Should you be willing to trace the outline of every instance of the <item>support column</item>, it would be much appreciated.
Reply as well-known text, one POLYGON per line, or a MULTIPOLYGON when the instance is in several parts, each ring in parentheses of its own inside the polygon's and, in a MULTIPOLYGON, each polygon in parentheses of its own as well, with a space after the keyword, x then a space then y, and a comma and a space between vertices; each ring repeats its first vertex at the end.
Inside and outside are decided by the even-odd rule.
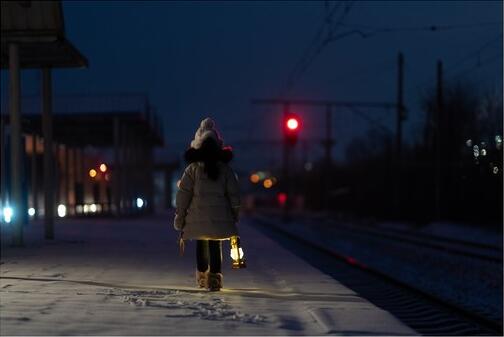
POLYGON ((19 47, 15 44, 10 44, 9 49, 10 100, 10 116, 11 138, 11 206, 13 210, 12 225, 14 229, 13 236, 13 245, 18 246, 23 245, 23 222, 24 214, 21 213, 27 211, 22 208, 22 183, 21 185, 23 163, 22 159, 21 142, 21 117, 20 104, 21 106, 20 93, 21 88, 20 79, 19 47))
POLYGON ((82 148, 77 148, 75 155, 76 155, 75 162, 75 200, 76 204, 80 205, 81 212, 83 211, 84 199, 84 181, 85 177, 84 160, 84 156, 83 152, 84 152, 82 148))
POLYGON ((122 122, 120 132, 120 152, 121 158, 120 156, 121 167, 120 176, 121 208, 121 212, 125 214, 129 213, 128 199, 127 196, 129 187, 127 182, 128 174, 127 148, 127 126, 122 122))
POLYGON ((131 195, 132 195, 131 167, 131 138, 130 140, 131 134, 129 126, 130 125, 124 124, 123 135, 123 180, 122 184, 124 193, 123 194, 123 201, 126 209, 126 213, 130 214, 133 210, 132 199, 131 195))
POLYGON ((121 184, 120 169, 120 150, 120 122, 118 117, 115 117, 114 120, 113 130, 114 138, 114 162, 113 169, 111 173, 111 176, 113 188, 113 201, 115 208, 114 212, 118 216, 121 212, 120 206, 121 202, 121 184))
POLYGON ((5 205, 4 203, 7 199, 6 190, 5 185, 6 187, 6 152, 5 125, 4 127, 5 121, 2 115, 0 121, 0 205, 2 209, 5 205))
POLYGON ((34 219, 38 218, 39 209, 38 208, 38 190, 37 171, 38 173, 37 166, 37 136, 34 132, 32 135, 32 146, 31 169, 31 184, 32 202, 32 206, 35 210, 34 219))
POLYGON ((147 212, 150 214, 154 213, 155 208, 154 201, 154 181, 153 158, 153 150, 151 144, 147 144, 145 154, 146 152, 147 173, 146 171, 147 183, 146 193, 147 207, 147 212))
POLYGON ((62 203, 66 206, 67 210, 67 213, 69 213, 70 205, 70 152, 70 148, 66 145, 65 144, 63 148, 64 150, 64 198, 62 203))
POLYGON ((44 184, 44 216, 45 238, 50 240, 54 239, 54 213, 55 209, 54 204, 54 167, 55 163, 53 153, 52 107, 52 91, 51 68, 44 68, 42 71, 42 123, 44 143, 44 184))
POLYGON ((76 172, 75 168, 76 156, 76 152, 75 148, 67 148, 68 162, 68 190, 69 194, 68 195, 68 204, 67 208, 69 214, 74 215, 76 214, 75 205, 76 207, 75 188, 75 176, 76 172))

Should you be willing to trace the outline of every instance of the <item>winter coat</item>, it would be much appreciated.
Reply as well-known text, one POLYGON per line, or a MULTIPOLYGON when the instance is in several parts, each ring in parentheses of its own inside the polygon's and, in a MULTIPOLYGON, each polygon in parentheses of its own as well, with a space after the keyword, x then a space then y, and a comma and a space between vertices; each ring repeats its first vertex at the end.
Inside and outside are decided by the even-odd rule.
POLYGON ((218 162, 219 176, 216 181, 210 179, 204 171, 204 163, 198 160, 198 150, 190 149, 186 154, 186 159, 191 163, 185 170, 179 184, 179 188, 176 195, 176 214, 174 224, 175 229, 183 231, 185 239, 201 239, 224 240, 238 234, 236 224, 238 220, 240 203, 238 180, 234 172, 227 163, 232 157, 232 153, 223 152, 224 156, 223 160, 218 162))

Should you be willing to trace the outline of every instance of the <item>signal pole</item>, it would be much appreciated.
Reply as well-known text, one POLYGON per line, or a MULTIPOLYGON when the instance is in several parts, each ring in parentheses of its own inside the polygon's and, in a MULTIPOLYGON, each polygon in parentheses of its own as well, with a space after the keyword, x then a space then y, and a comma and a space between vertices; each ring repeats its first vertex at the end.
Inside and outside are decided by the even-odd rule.
POLYGON ((331 177, 332 155, 332 147, 334 143, 332 136, 332 107, 329 103, 326 106, 326 138, 324 142, 325 150, 325 157, 324 180, 324 184, 326 188, 324 190, 324 207, 327 211, 329 208, 329 202, 331 182, 331 177))
POLYGON ((441 125, 443 110, 443 65, 441 60, 438 60, 437 65, 437 108, 435 134, 435 140, 436 138, 435 147, 435 216, 438 221, 441 217, 441 136, 442 138, 441 129, 441 125))
MULTIPOLYGON (((324 184, 327 188, 329 185, 329 170, 332 160, 332 147, 334 144, 332 137, 332 109, 336 107, 344 107, 352 109, 358 107, 369 108, 390 109, 394 108, 403 111, 404 109, 397 108, 397 103, 383 102, 342 101, 322 100, 308 100, 271 98, 266 99, 254 99, 250 102, 253 104, 282 105, 284 117, 290 114, 289 106, 294 105, 300 105, 320 107, 326 107, 326 137, 323 143, 325 150, 325 165, 324 184)), ((288 174, 288 153, 291 149, 286 149, 288 145, 284 145, 284 161, 283 174, 285 178, 288 174)), ((323 202, 326 209, 329 209, 328 201, 328 193, 326 188, 326 190, 323 202)), ((286 211, 289 206, 289 196, 285 205, 286 211)))
MULTIPOLYGON (((292 196, 290 192, 291 192, 289 175, 289 163, 291 147, 288 143, 286 138, 284 139, 283 146, 283 176, 284 184, 283 184, 285 192, 287 196, 286 203, 285 201, 283 212, 282 219, 283 217, 283 222, 290 222, 290 213, 289 215, 290 210, 291 200, 290 200, 292 196)), ((290 103, 286 101, 283 105, 283 120, 285 121, 288 117, 290 113, 290 103)))

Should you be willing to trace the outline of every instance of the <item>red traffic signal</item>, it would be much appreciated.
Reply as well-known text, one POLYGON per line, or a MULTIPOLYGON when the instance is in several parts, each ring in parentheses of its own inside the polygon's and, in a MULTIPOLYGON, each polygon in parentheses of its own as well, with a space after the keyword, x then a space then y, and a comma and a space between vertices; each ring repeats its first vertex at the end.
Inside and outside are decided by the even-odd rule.
POLYGON ((295 130, 299 127, 299 123, 297 119, 293 117, 292 117, 288 119, 286 123, 287 128, 291 130, 295 130))
POLYGON ((299 129, 300 131, 301 122, 300 118, 296 115, 292 114, 289 114, 285 117, 284 122, 284 134, 286 143, 291 146, 295 145, 297 143, 298 135, 299 129))
POLYGON ((277 200, 280 206, 283 207, 286 203, 288 198, 286 193, 285 192, 281 192, 277 194, 277 200))

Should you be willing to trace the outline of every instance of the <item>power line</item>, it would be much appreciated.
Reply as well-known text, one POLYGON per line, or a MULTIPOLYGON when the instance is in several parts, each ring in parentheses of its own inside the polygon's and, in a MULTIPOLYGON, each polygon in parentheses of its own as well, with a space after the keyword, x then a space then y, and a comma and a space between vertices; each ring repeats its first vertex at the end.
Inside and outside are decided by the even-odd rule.
MULTIPOLYGON (((352 0, 347 2, 340 2, 333 7, 327 14, 323 23, 312 41, 309 45, 302 57, 297 63, 289 75, 284 92, 291 90, 296 80, 299 79, 329 42, 329 38, 343 21, 348 14, 353 5, 352 0), (343 12, 335 23, 331 22, 333 17, 341 6, 343 3, 343 12), (327 29, 327 37, 321 40, 321 39, 327 29)), ((330 6, 325 2, 326 10, 330 6)))
POLYGON ((490 64, 494 61, 498 59, 502 60, 503 54, 504 53, 500 52, 496 54, 483 60, 478 60, 477 63, 468 69, 461 71, 458 72, 450 76, 452 80, 460 78, 462 76, 474 71, 475 70, 490 64))
POLYGON ((454 70, 452 69, 457 67, 461 64, 472 58, 476 57, 480 58, 481 56, 482 51, 484 50, 495 43, 499 41, 502 42, 503 33, 500 33, 494 38, 488 41, 481 46, 476 50, 472 52, 469 53, 448 67, 448 72, 452 71, 454 70))
POLYGON ((356 24, 345 24, 343 21, 350 11, 353 5, 353 1, 349 1, 344 4, 342 13, 334 25, 331 26, 332 19, 341 2, 330 9, 329 1, 324 1, 326 17, 324 22, 318 31, 315 37, 309 45, 302 57, 296 64, 294 68, 289 75, 284 92, 292 89, 295 83, 304 73, 328 44, 335 41, 354 35, 357 35, 363 38, 368 38, 381 33, 426 31, 435 32, 462 29, 476 28, 495 25, 502 25, 502 22, 485 22, 469 24, 449 25, 442 24, 440 25, 416 26, 391 27, 375 26, 356 24), (339 27, 347 27, 355 29, 337 34, 335 33, 339 27), (324 33, 327 27, 329 27, 327 37, 321 41, 320 40, 324 33))
POLYGON ((335 24, 331 25, 333 26, 329 28, 328 36, 322 42, 316 50, 312 55, 306 62, 303 68, 299 72, 297 78, 300 78, 303 74, 318 56, 322 51, 329 43, 334 41, 333 35, 338 28, 338 27, 343 21, 348 14, 353 5, 354 4, 350 3, 345 5, 342 14, 335 24))
POLYGON ((290 73, 287 80, 287 85, 286 90, 289 90, 292 83, 293 83, 295 76, 299 70, 298 69, 302 68, 311 54, 313 49, 319 44, 322 37, 327 26, 328 22, 330 22, 332 17, 336 12, 336 10, 341 6, 341 2, 337 3, 331 10, 330 5, 325 1, 325 6, 327 13, 324 19, 323 23, 318 30, 315 36, 309 44, 302 56, 296 64, 290 73))
POLYGON ((440 25, 418 26, 389 27, 384 27, 355 24, 342 24, 342 26, 355 29, 347 33, 353 32, 365 38, 381 33, 409 32, 422 31, 429 31, 434 32, 451 30, 476 28, 488 26, 498 25, 502 25, 502 22, 486 22, 482 23, 467 24, 453 25, 440 25), (362 30, 369 30, 366 32, 362 30))
MULTIPOLYGON (((474 50, 468 53, 463 56, 458 60, 450 65, 445 69, 445 76, 454 78, 454 76, 458 79, 460 71, 455 74, 456 75, 447 75, 452 72, 462 64, 474 58, 479 58, 478 63, 472 67, 468 72, 470 72, 476 69, 481 65, 492 61, 498 57, 498 55, 492 56, 490 60, 489 59, 481 60, 481 53, 497 42, 502 40, 503 33, 499 33, 498 35, 491 39, 487 41, 474 50)), ((429 75, 428 79, 415 86, 416 90, 421 90, 427 85, 431 83, 433 75, 429 75)), ((465 72, 463 70, 460 72, 465 72)))

